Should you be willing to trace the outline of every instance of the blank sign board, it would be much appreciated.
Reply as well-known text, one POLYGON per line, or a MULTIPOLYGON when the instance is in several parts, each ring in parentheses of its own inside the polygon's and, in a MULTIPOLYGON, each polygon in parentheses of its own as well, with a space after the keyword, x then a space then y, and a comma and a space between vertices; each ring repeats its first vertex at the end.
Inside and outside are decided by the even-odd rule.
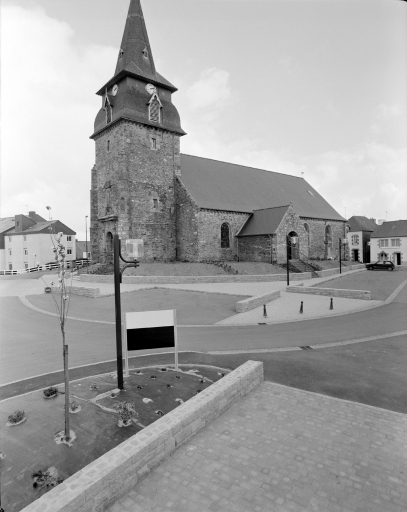
POLYGON ((176 367, 178 367, 177 354, 177 337, 176 310, 159 310, 157 311, 133 312, 124 314, 124 347, 126 363, 126 376, 128 373, 128 351, 146 350, 164 348, 175 348, 175 357, 176 367))

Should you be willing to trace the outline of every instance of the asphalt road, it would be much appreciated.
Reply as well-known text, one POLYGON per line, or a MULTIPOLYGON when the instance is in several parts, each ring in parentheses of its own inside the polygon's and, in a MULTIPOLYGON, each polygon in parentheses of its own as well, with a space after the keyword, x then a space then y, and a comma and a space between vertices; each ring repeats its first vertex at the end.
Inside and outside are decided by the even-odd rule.
MULTIPOLYGON (((274 325, 224 327, 216 326, 179 328, 179 350, 211 351, 216 350, 274 348, 310 345, 369 337, 407 330, 406 304, 407 300, 407 287, 405 287, 393 303, 374 309, 343 316, 274 325)), ((24 306, 17 297, 2 297, 0 301, 1 338, 0 343, 0 385, 5 383, 59 370, 62 363, 61 333, 56 318, 38 313, 24 306)), ((115 359, 115 333, 113 325, 73 321, 68 323, 67 336, 70 366, 75 367, 115 359)), ((402 277, 407 275, 403 272, 402 277)))

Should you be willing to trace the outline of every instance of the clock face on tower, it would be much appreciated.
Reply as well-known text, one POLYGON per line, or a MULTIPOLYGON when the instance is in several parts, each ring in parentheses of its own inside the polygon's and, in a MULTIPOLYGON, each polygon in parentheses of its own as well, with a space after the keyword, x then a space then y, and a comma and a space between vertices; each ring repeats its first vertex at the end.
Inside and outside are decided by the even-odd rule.
POLYGON ((113 86, 112 91, 113 96, 115 96, 117 94, 118 90, 118 86, 117 84, 113 86))
POLYGON ((151 84, 147 84, 145 88, 146 88, 147 92, 152 95, 152 94, 156 93, 156 88, 155 86, 151 84))

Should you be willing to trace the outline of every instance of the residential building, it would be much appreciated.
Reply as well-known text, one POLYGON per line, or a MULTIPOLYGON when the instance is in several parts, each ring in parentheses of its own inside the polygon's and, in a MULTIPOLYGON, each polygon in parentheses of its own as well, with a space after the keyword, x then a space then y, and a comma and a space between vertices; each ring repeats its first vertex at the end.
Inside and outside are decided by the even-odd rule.
POLYGON ((14 217, 0 218, 0 269, 6 269, 6 261, 5 254, 6 256, 5 244, 5 240, 8 232, 12 230, 15 225, 15 221, 14 217))
POLYGON ((388 221, 384 222, 372 233, 370 243, 371 261, 391 261, 396 265, 400 265, 407 261, 407 220, 399 220, 397 221, 388 221))
POLYGON ((28 216, 20 214, 13 217, 13 227, 2 234, 4 238, 4 259, 1 270, 21 270, 52 262, 54 262, 54 255, 51 249, 53 244, 52 239, 52 234, 63 232, 62 243, 66 248, 66 260, 76 260, 75 232, 64 224, 58 220, 53 220, 47 221, 33 211, 30 211, 28 216))
POLYGON ((370 241, 371 235, 378 226, 377 225, 374 219, 370 219, 364 216, 352 216, 347 222, 349 229, 347 236, 350 260, 355 262, 364 263, 370 262, 370 241))

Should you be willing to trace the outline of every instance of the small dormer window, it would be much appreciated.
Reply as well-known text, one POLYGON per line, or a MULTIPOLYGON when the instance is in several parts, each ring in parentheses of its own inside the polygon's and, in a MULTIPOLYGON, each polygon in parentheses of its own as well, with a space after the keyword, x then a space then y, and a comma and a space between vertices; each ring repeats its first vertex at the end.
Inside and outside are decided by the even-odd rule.
POLYGON ((149 59, 149 55, 147 47, 144 47, 143 51, 142 52, 143 58, 147 59, 147 60, 149 59))
POLYGON ((120 48, 119 55, 119 59, 121 59, 123 57, 124 51, 121 49, 120 48))
POLYGON ((161 104, 157 96, 155 94, 150 101, 149 104, 149 119, 150 121, 160 123, 161 121, 161 104))

